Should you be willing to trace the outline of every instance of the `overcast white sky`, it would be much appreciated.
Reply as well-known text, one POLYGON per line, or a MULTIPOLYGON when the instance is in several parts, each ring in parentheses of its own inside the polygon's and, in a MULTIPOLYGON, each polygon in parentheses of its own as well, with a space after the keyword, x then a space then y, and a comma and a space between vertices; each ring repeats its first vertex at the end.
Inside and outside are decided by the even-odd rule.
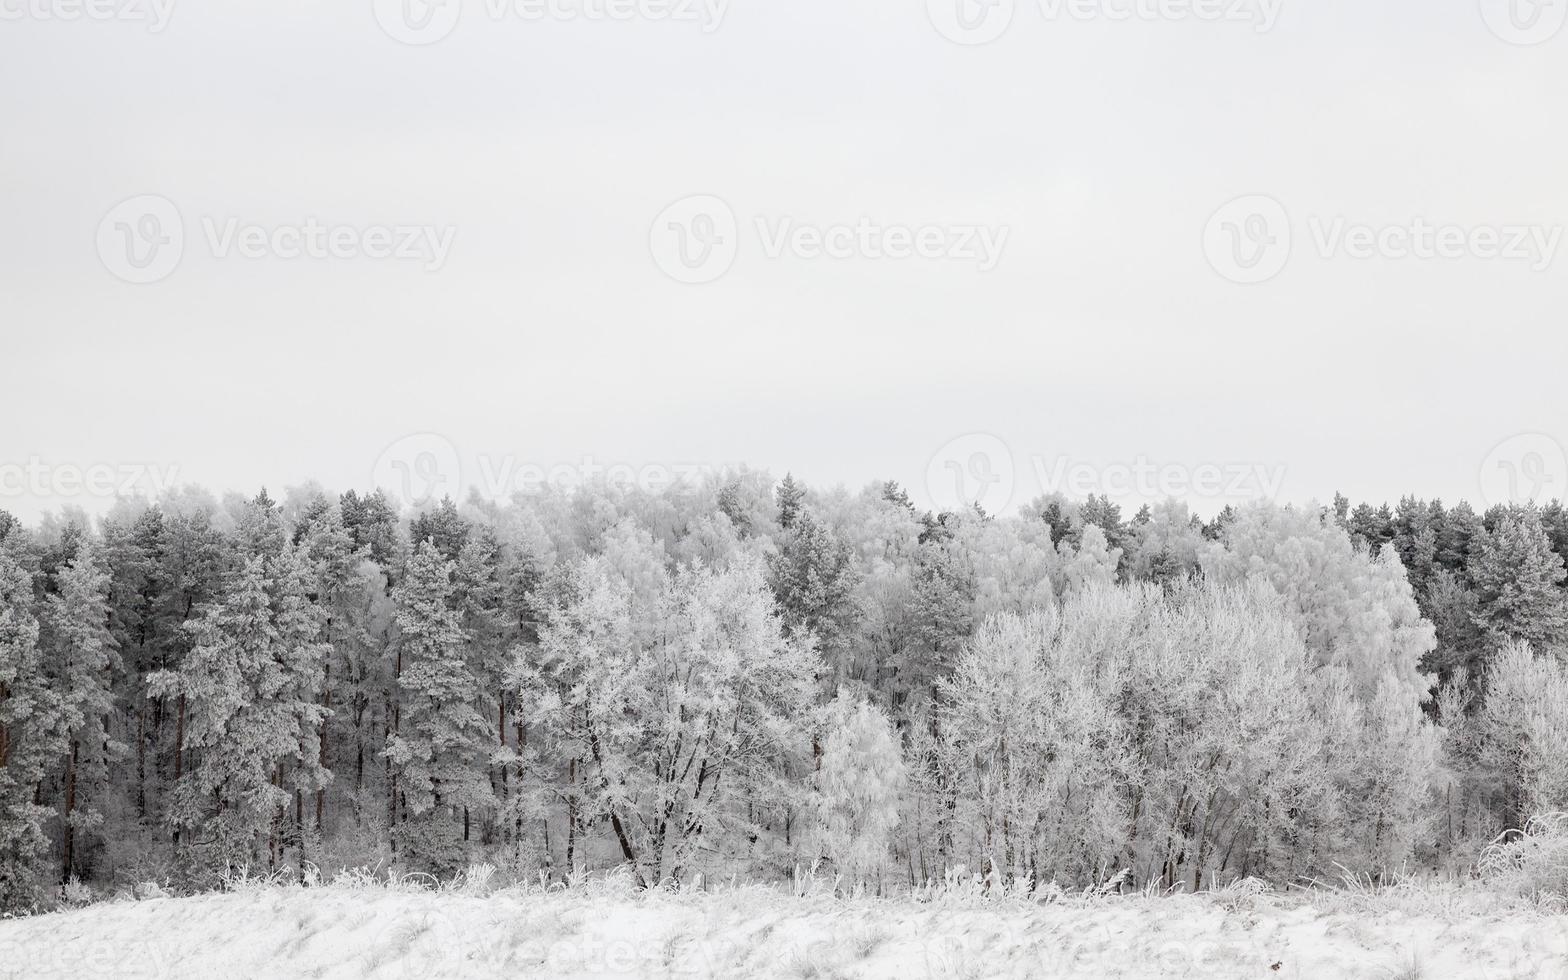
MULTIPOLYGON (((1205 465, 1284 472, 1279 496, 1396 499, 1401 493, 1496 498, 1511 466, 1552 496, 1568 478, 1568 0, 1283 0, 1268 31, 1261 0, 1223 0, 1247 20, 1208 21, 1154 0, 1018 0, 1008 30, 978 45, 957 44, 934 25, 952 25, 954 0, 732 0, 718 23, 601 17, 605 0, 562 0, 541 18, 474 0, 436 43, 406 44, 396 5, 367 0, 179 0, 155 33, 153 4, 169 0, 91 0, 130 20, 65 19, 77 0, 0 0, 0 506, 29 518, 60 505, 102 503, 60 484, 60 468, 177 466, 179 479, 219 489, 279 488, 312 478, 338 490, 370 483, 402 439, 433 432, 455 447, 466 484, 514 466, 745 462, 830 485, 893 477, 933 500, 927 472, 1013 473, 1010 503, 1040 489, 1037 468, 1115 480, 1118 465, 1163 467, 1169 481, 1205 465), (359 235, 376 226, 425 226, 451 238, 436 270, 429 260, 225 255, 208 240, 231 225, 299 228, 307 219, 359 235), (770 258, 767 240, 785 220, 830 232, 835 225, 937 230, 957 243, 968 226, 1006 232, 993 270, 966 256, 770 258), (735 218, 733 265, 714 282, 679 283, 661 267, 665 208, 694 194, 721 198, 735 218), (167 198, 179 210, 179 264, 156 283, 131 284, 111 253, 150 226, 111 212, 126 199, 167 198), (1401 242, 1415 221, 1465 234, 1464 257, 1401 257, 1401 242), (1289 259, 1272 279, 1248 286, 1228 279, 1219 243, 1276 240, 1263 265, 1231 266, 1232 279, 1289 259), (1367 225, 1374 255, 1317 239, 1367 225), (1247 194, 1284 209, 1251 218, 1252 203, 1221 210, 1247 194), (42 495, 19 467, 44 467, 42 495)), ((1188 494, 1206 512, 1225 502, 1203 492, 1188 494)))

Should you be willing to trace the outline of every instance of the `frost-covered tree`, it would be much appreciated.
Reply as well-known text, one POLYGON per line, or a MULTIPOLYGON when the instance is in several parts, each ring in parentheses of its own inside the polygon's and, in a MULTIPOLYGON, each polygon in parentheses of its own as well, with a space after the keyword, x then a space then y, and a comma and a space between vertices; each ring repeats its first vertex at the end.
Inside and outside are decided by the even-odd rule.
POLYGON ((1260 504, 1241 509, 1225 529, 1222 546, 1212 546, 1202 560, 1204 573, 1218 582, 1266 581, 1282 598, 1306 645, 1327 665, 1347 668, 1361 697, 1371 700, 1388 671, 1419 700, 1426 699, 1432 680, 1420 671, 1423 659, 1436 643, 1433 627, 1423 619, 1396 553, 1388 549, 1376 556, 1354 546, 1346 532, 1317 507, 1297 508, 1260 504))
POLYGON ((471 833, 470 813, 487 811, 494 804, 486 769, 493 730, 478 710, 483 694, 480 680, 464 658, 469 642, 454 604, 454 566, 431 540, 419 544, 402 583, 395 590, 399 668, 396 680, 399 704, 395 728, 388 738, 386 752, 395 782, 395 794, 403 814, 397 828, 404 860, 424 869, 449 873, 463 866, 471 833))
POLYGON ((1375 876, 1402 871, 1429 837, 1433 817, 1432 796, 1441 760, 1442 734, 1411 699, 1405 685, 1390 671, 1385 675, 1372 699, 1360 707, 1360 730, 1351 734, 1360 763, 1340 781, 1346 787, 1346 810, 1352 845, 1340 862, 1375 876))
POLYGON ((1536 654, 1526 643, 1512 642, 1501 649, 1489 665, 1485 697, 1475 717, 1477 755, 1484 781, 1476 787, 1497 811, 1502 825, 1518 829, 1533 814, 1568 809, 1568 667, 1556 656, 1536 654))
POLYGON ((632 724, 620 707, 634 697, 637 680, 629 666, 637 662, 647 633, 634 625, 634 617, 663 616, 662 603, 669 583, 659 565, 656 591, 637 600, 631 582, 605 558, 595 556, 563 569, 543 588, 539 603, 542 615, 537 646, 518 647, 509 681, 519 692, 519 709, 526 714, 536 735, 544 743, 539 764, 552 798, 564 808, 563 856, 568 869, 582 863, 590 826, 606 820, 612 824, 620 857, 628 862, 637 859, 621 814, 609 805, 621 778, 618 759, 603 752, 611 731, 632 724))
POLYGON ((41 880, 40 866, 49 844, 44 827, 50 812, 38 802, 39 784, 49 764, 57 757, 58 698, 45 682, 38 646, 39 626, 32 610, 33 589, 31 579, 7 548, 0 548, 0 910, 28 904, 41 880))
POLYGON ((283 826, 293 790, 313 785, 320 754, 311 740, 326 712, 319 702, 320 676, 327 652, 319 640, 319 620, 306 598, 309 574, 291 546, 283 542, 270 558, 262 548, 238 569, 223 599, 190 625, 193 647, 177 671, 156 672, 147 681, 155 696, 183 695, 186 704, 185 747, 192 760, 173 790, 167 818, 206 865, 218 868, 259 862, 263 854, 272 866, 279 860, 283 826))
POLYGON ((435 507, 415 517, 410 526, 410 538, 417 546, 429 541, 446 560, 456 562, 469 536, 471 529, 468 521, 460 514, 456 505, 450 497, 444 497, 435 507))
POLYGON ((808 645, 785 635, 759 562, 746 560, 726 570, 690 569, 675 579, 667 633, 637 668, 648 696, 639 709, 644 728, 637 751, 636 799, 637 825, 646 831, 643 850, 655 881, 669 875, 680 879, 704 850, 734 848, 758 834, 757 826, 795 787, 809 735, 806 720, 814 696, 819 660, 808 645))
MULTIPOLYGON (((490 720, 490 743, 494 752, 506 759, 514 754, 508 744, 508 714, 515 696, 506 681, 515 629, 510 629, 506 618, 503 561, 499 539, 492 528, 481 525, 473 528, 459 554, 454 571, 454 603, 459 615, 459 624, 466 638, 464 661, 478 682, 481 693, 476 708, 490 720)), ((505 761, 500 761, 490 771, 492 791, 501 790, 505 775, 505 761)), ((492 832, 487 813, 486 833, 492 832)))
POLYGON ((759 562, 744 559, 723 570, 693 569, 664 580, 657 594, 633 578, 637 564, 593 557, 571 571, 542 629, 537 657, 517 667, 526 709, 563 752, 555 761, 565 778, 569 855, 574 855, 589 827, 606 824, 620 856, 645 882, 683 876, 702 851, 717 849, 738 858, 758 834, 757 824, 777 812, 791 793, 791 765, 799 766, 808 742, 807 721, 818 663, 806 644, 786 638, 759 562))
POLYGON ((1194 518, 1186 504, 1172 500, 1149 507, 1146 519, 1134 522, 1130 535, 1129 553, 1125 562, 1130 579, 1165 585, 1184 580, 1197 570, 1204 545, 1200 522, 1195 525, 1194 518))
POLYGON ((920 544, 913 562, 911 592, 907 609, 909 640, 902 647, 902 655, 893 662, 891 694, 895 711, 907 717, 912 712, 924 713, 934 724, 937 714, 929 709, 937 702, 939 682, 950 674, 961 647, 975 629, 975 589, 967 557, 951 537, 931 538, 920 544))
POLYGON ((785 531, 791 530, 802 508, 805 496, 805 490, 790 474, 786 474, 776 491, 779 527, 785 531))
POLYGON ((277 640, 275 657, 278 673, 275 687, 270 686, 261 695, 278 717, 280 725, 292 726, 294 748, 281 754, 277 764, 278 784, 292 792, 294 805, 286 842, 299 848, 301 864, 307 859, 308 822, 305 813, 306 797, 319 798, 332 778, 323 748, 323 733, 331 710, 323 696, 332 649, 323 632, 324 616, 320 606, 311 601, 319 582, 305 552, 289 544, 274 562, 272 601, 277 640))
POLYGON ((1123 752, 1120 725, 1092 671, 1062 659, 1074 655, 1057 644, 1060 622, 1054 609, 1046 608, 1022 615, 1004 614, 985 623, 965 647, 951 678, 943 683, 941 767, 948 773, 943 804, 951 824, 943 834, 956 839, 959 860, 980 865, 990 879, 1025 877, 1071 881, 1106 878, 1126 839, 1119 773, 1123 752))
POLYGON ((111 784, 110 767, 124 749, 112 739, 107 725, 115 704, 111 684, 117 665, 116 642, 109 628, 109 576, 102 568, 96 547, 85 543, 79 547, 72 563, 58 576, 59 591, 48 596, 43 616, 48 659, 45 669, 60 707, 57 736, 65 751, 60 802, 62 881, 85 870, 80 857, 91 835, 99 833, 111 784))
MULTIPOLYGON (((367 742, 366 715, 372 706, 378 659, 372 638, 371 609, 382 593, 373 566, 371 576, 366 575, 368 549, 356 549, 338 509, 322 498, 323 506, 313 509, 297 543, 311 571, 311 592, 321 613, 322 639, 329 651, 322 666, 321 705, 329 714, 321 722, 317 765, 330 772, 338 755, 353 762, 340 767, 351 777, 353 811, 360 812, 367 742)), ((320 834, 326 819, 327 790, 323 785, 316 790, 312 818, 313 829, 320 834)))
POLYGON ((884 713, 865 701, 854 702, 841 695, 828 706, 822 751, 812 778, 812 801, 815 809, 816 841, 821 853, 854 882, 879 874, 887 861, 900 816, 900 799, 905 783, 905 768, 898 738, 884 713))
POLYGON ((1062 591, 1083 591, 1115 582, 1122 555, 1121 549, 1110 545, 1104 532, 1098 524, 1084 524, 1076 547, 1065 541, 1057 545, 1064 565, 1061 572, 1062 591))
POLYGON ((1542 651, 1568 645, 1568 597, 1563 590, 1566 574, 1563 559, 1553 551, 1537 510, 1533 507, 1503 515, 1493 531, 1476 534, 1467 568, 1475 589, 1478 606, 1473 618, 1493 649, 1515 641, 1527 643, 1542 651))
POLYGON ((855 603, 856 570, 853 551, 808 509, 801 512, 780 543, 778 553, 769 561, 773 590, 787 633, 793 637, 812 636, 835 685, 848 679, 853 637, 862 613, 855 603))

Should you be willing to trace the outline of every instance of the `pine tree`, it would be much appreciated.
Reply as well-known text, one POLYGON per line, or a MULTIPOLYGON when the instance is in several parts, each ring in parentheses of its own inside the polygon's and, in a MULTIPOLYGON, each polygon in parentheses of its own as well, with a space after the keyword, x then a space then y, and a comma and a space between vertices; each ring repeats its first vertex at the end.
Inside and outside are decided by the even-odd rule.
POLYGON ((353 540, 355 548, 368 550, 371 559, 386 571, 399 566, 402 550, 398 535, 396 511, 382 490, 378 489, 361 497, 355 490, 348 491, 340 497, 340 507, 343 524, 353 540))
POLYGON ((1564 560, 1553 551, 1536 509, 1531 507, 1515 515, 1501 516, 1494 532, 1479 534, 1468 565, 1479 605, 1474 620, 1494 648, 1514 641, 1523 641, 1542 651, 1558 648, 1568 641, 1568 604, 1563 591, 1565 576, 1564 560))
MULTIPOLYGON (((975 589, 965 557, 952 543, 927 542, 918 547, 911 572, 911 594, 908 601, 909 641, 901 645, 901 656, 893 662, 890 696, 895 711, 905 720, 911 712, 924 712, 936 702, 938 684, 949 675, 964 643, 968 640, 976 625, 974 610, 975 589)), ((934 713, 926 715, 935 723, 934 713)))
POLYGON ((824 662, 832 671, 834 688, 849 678, 853 636, 861 614, 855 599, 856 572, 853 551, 809 510, 800 512, 770 564, 774 592, 787 632, 792 636, 811 635, 824 662))
MULTIPOLYGON (((514 696, 504 681, 511 661, 504 607, 505 586, 502 580, 502 559, 499 541, 492 527, 482 526, 473 530, 459 555, 454 574, 454 603, 459 615, 459 622, 467 641, 462 658, 477 681, 481 693, 475 707, 490 721, 490 743, 495 752, 509 753, 507 738, 508 711, 514 696)), ((505 778, 505 764, 498 764, 490 770, 491 792, 500 792, 505 778)), ((487 818, 486 825, 487 840, 494 827, 487 818)))
POLYGON ((66 753, 59 818, 62 825, 62 882, 83 871, 80 844, 101 826, 104 815, 102 809, 109 789, 111 764, 123 753, 123 747, 112 740, 106 723, 115 706, 111 682, 118 665, 115 640, 109 629, 108 574, 101 568, 95 547, 83 544, 71 565, 60 574, 60 591, 48 597, 44 618, 50 683, 60 703, 58 738, 66 753))
MULTIPOLYGON (((371 637, 372 607, 382 592, 365 574, 368 549, 357 550, 337 510, 330 508, 313 519, 300 544, 312 568, 312 590, 323 616, 322 638, 330 650, 322 670, 321 707, 333 713, 321 724, 318 767, 331 771, 339 753, 350 754, 354 813, 359 816, 365 767, 367 717, 378 680, 379 658, 371 637)), ((313 825, 318 834, 325 830, 327 794, 324 786, 315 792, 313 825)))
POLYGON ((1441 512, 1440 525, 1437 529, 1437 561, 1443 567, 1464 577, 1464 582, 1468 584, 1469 564, 1473 547, 1485 530, 1481 520, 1467 502, 1462 501, 1450 509, 1441 512))
POLYGON ((793 527, 803 505, 805 496, 805 488, 794 480, 791 474, 786 474, 776 493, 778 508, 778 522, 781 529, 788 531, 793 527))
POLYGON ((32 611, 33 589, 30 577, 6 549, 0 549, 0 909, 10 909, 29 904, 40 879, 40 865, 49 845, 43 826, 50 813, 37 802, 38 787, 48 764, 58 757, 58 699, 45 683, 38 645, 39 625, 32 611))
POLYGON ((434 542, 427 540, 419 545, 403 582, 394 591, 401 668, 396 679, 400 700, 397 728, 388 738, 386 754, 391 763, 397 794, 409 818, 397 828, 404 859, 427 870, 450 873, 464 866, 468 829, 463 822, 464 809, 487 810, 493 802, 485 772, 491 729, 476 708, 483 694, 479 679, 463 659, 469 642, 454 605, 453 563, 445 560, 434 542))
POLYGON ((1568 564, 1568 509, 1560 500, 1553 500, 1541 508, 1541 520, 1554 552, 1568 564))
MULTIPOLYGON (((172 757, 168 780, 177 783, 185 773, 184 730, 186 705, 184 693, 175 693, 172 704, 149 704, 146 677, 155 671, 178 670, 192 647, 194 634, 188 627, 203 615, 208 606, 221 600, 235 555, 236 543, 214 526, 214 508, 205 504, 184 511, 167 513, 162 523, 162 535, 154 552, 157 562, 156 579, 148 583, 159 590, 157 621, 159 630, 150 644, 138 649, 139 659, 129 675, 135 686, 138 709, 137 728, 138 792, 143 798, 148 775, 147 754, 158 752, 160 741, 167 741, 166 757, 172 757)), ((138 810, 144 817, 149 809, 144 798, 138 801, 138 810)))
POLYGON ((119 780, 129 791, 138 819, 146 819, 155 805, 159 739, 158 722, 163 712, 148 698, 145 683, 146 674, 168 667, 175 654, 179 620, 172 616, 168 556, 165 550, 170 531, 162 510, 152 506, 132 519, 111 517, 103 523, 103 560, 110 574, 110 628, 115 642, 121 670, 115 682, 120 711, 118 739, 134 747, 135 761, 119 780))
POLYGON ((264 487, 256 496, 240 504, 235 515, 236 528, 234 533, 239 552, 244 557, 263 556, 271 560, 280 554, 288 538, 284 527, 282 513, 264 487))
POLYGON ((286 546, 273 566, 272 611, 277 638, 275 687, 263 693, 278 725, 291 732, 293 745, 279 752, 275 766, 275 785, 292 790, 294 805, 292 821, 286 840, 279 840, 275 829, 271 843, 271 860, 276 864, 278 847, 287 842, 297 846, 302 867, 307 858, 308 827, 303 804, 307 795, 320 799, 333 776, 327 766, 323 737, 332 709, 323 696, 333 647, 325 640, 323 610, 311 600, 317 586, 315 572, 302 549, 286 546))
POLYGON ((208 867, 221 868, 257 862, 264 852, 270 866, 279 861, 280 832, 291 798, 286 782, 298 789, 319 777, 309 739, 326 713, 319 703, 319 673, 327 651, 319 642, 319 623, 306 597, 307 575, 293 548, 281 545, 276 559, 259 554, 246 559, 221 600, 190 626, 194 646, 177 671, 161 671, 147 679, 155 696, 183 695, 187 705, 185 749, 193 759, 175 787, 167 817, 178 832, 183 832, 208 867), (287 763, 296 767, 296 778, 288 780, 283 771, 287 763))
POLYGON ((1349 499, 1339 492, 1335 492, 1332 506, 1335 522, 1342 528, 1349 529, 1349 515, 1351 505, 1349 499))
POLYGON ((411 523, 410 538, 416 545, 429 541, 433 543, 440 554, 448 561, 456 562, 471 531, 470 523, 460 515, 453 500, 449 496, 443 498, 437 507, 415 518, 411 523))
POLYGON ((720 488, 717 495, 717 508, 728 519, 735 530, 742 537, 750 535, 753 530, 751 518, 746 509, 742 493, 743 487, 739 481, 734 481, 720 488))

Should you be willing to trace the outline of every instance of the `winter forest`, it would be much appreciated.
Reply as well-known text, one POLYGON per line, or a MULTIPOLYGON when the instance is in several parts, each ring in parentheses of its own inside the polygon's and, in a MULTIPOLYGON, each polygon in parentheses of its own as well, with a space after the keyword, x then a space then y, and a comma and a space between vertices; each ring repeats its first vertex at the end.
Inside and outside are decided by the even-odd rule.
POLYGON ((99 519, 68 510, 29 527, 0 512, 0 903, 41 908, 72 881, 97 887, 144 881, 197 890, 240 868, 297 875, 307 868, 397 868, 447 878, 476 862, 559 881, 618 866, 647 886, 717 877, 776 882, 808 868, 887 890, 967 872, 992 883, 1201 887, 1249 876, 1281 885, 1345 869, 1373 878, 1413 870, 1463 873, 1501 832, 1568 805, 1567 512, 1561 504, 1477 510, 1407 497, 1397 504, 1251 505, 1204 516, 1175 501, 1125 514, 1107 498, 1040 498, 1013 515, 919 512, 897 484, 828 492, 742 470, 656 493, 605 484, 489 502, 447 500, 405 513, 384 494, 303 489, 219 498, 197 489, 120 503, 99 519))

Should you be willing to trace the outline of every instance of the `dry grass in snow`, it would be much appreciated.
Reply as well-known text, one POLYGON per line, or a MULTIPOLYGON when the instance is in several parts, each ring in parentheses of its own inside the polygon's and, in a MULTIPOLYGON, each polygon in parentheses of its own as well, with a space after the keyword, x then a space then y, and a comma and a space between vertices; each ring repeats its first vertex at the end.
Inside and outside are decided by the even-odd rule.
POLYGON ((1568 918, 1535 905, 1453 885, 1408 885, 1393 889, 1352 888, 1277 895, 1243 887, 1201 895, 1110 897, 1058 896, 1048 902, 984 898, 972 890, 949 890, 915 899, 838 898, 751 887, 639 895, 617 885, 569 889, 511 888, 490 892, 480 884, 438 890, 360 880, 315 887, 242 884, 228 892, 180 898, 124 899, 60 913, 0 922, 0 978, 79 978, 484 978, 495 977, 872 978, 1282 978, 1400 980, 1531 980, 1568 977, 1568 918))

